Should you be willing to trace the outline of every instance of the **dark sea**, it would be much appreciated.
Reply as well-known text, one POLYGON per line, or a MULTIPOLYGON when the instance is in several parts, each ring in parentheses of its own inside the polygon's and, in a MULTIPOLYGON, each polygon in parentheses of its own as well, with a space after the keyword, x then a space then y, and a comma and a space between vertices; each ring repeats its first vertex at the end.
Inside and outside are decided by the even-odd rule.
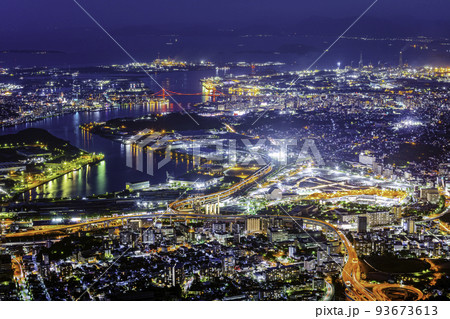
MULTIPOLYGON (((282 62, 297 70, 305 69, 336 40, 337 36, 279 35, 261 35, 181 36, 177 35, 145 36, 138 35, 123 37, 118 36, 117 40, 138 62, 149 62, 158 57, 164 58, 169 57, 180 60, 193 62, 212 61, 222 66, 229 62, 245 61, 250 62, 282 62)), ((441 44, 446 40, 437 40, 431 43, 418 42, 410 39, 396 38, 389 39, 369 38, 349 38, 343 37, 316 63, 318 69, 333 68, 340 62, 342 67, 348 65, 357 66, 362 53, 364 65, 371 64, 375 66, 379 64, 398 65, 399 59, 399 52, 403 50, 403 61, 412 65, 441 65, 450 63, 450 46, 441 44)), ((114 42, 105 35, 100 34, 98 39, 82 39, 78 41, 60 42, 57 47, 37 43, 32 47, 16 47, 9 50, 0 51, 0 67, 33 66, 50 66, 71 67, 128 63, 132 61, 114 42)))

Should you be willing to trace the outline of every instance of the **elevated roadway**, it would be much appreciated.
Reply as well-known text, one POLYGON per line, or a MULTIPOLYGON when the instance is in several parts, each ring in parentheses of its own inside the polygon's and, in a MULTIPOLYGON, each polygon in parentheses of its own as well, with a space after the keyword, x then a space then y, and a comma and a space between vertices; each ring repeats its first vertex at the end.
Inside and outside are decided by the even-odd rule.
POLYGON ((169 206, 169 212, 176 212, 183 209, 187 207, 191 207, 197 203, 201 204, 214 203, 226 199, 240 191, 241 191, 254 184, 260 179, 269 174, 272 170, 272 165, 268 164, 240 182, 225 190, 210 194, 202 196, 198 196, 190 198, 182 199, 172 202, 169 206))
MULTIPOLYGON (((347 255, 347 260, 345 264, 342 268, 342 279, 346 287, 346 295, 349 300, 371 301, 380 300, 378 301, 390 300, 385 291, 392 290, 402 291, 416 296, 418 301, 423 298, 423 293, 419 290, 411 286, 406 286, 395 284, 384 283, 375 285, 369 284, 361 280, 361 273, 358 256, 354 248, 346 236, 334 225, 326 221, 310 218, 286 215, 281 215, 283 219, 301 220, 329 228, 338 235, 345 248, 347 255)), ((226 190, 211 194, 192 198, 183 199, 172 202, 163 216, 196 219, 217 219, 226 220, 247 218, 247 215, 208 215, 181 211, 195 202, 203 204, 225 199, 250 186, 260 179, 268 174, 272 171, 272 166, 269 164, 260 169, 244 180, 226 190)), ((63 225, 47 229, 27 231, 27 232, 7 234, 5 237, 8 239, 48 234, 60 232, 71 232, 98 224, 101 228, 114 227, 124 223, 126 219, 147 218, 158 218, 162 216, 157 213, 142 213, 140 214, 126 215, 111 217, 106 217, 81 223, 70 225, 63 225)))

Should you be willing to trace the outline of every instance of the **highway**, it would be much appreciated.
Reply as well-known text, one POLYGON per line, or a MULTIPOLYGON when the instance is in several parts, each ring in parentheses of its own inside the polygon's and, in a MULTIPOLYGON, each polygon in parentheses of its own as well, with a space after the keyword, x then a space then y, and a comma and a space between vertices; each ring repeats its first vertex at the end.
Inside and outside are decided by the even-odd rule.
MULTIPOLYGON (((258 180, 271 172, 272 168, 271 164, 268 164, 237 184, 226 190, 207 195, 184 199, 177 200, 171 203, 168 210, 165 215, 172 213, 183 213, 178 210, 180 210, 198 202, 203 204, 225 199, 253 184, 258 180)), ((101 223, 105 227, 111 227, 118 226, 117 221, 135 218, 143 218, 145 213, 140 214, 116 216, 114 217, 105 217, 80 223, 68 225, 63 225, 36 230, 32 230, 23 232, 6 234, 4 238, 12 238, 29 237, 53 233, 72 231, 75 231, 98 224, 102 228, 101 223)))
POLYGON ((327 289, 326 293, 321 300, 322 301, 331 301, 334 295, 334 287, 331 281, 332 281, 331 278, 327 278, 325 281, 325 282, 327 289))
MULTIPOLYGON (((383 283, 374 285, 361 281, 361 276, 358 255, 350 242, 344 234, 332 224, 321 220, 304 217, 285 215, 279 215, 282 219, 301 220, 327 227, 335 232, 340 238, 347 252, 347 261, 342 269, 342 279, 346 286, 346 294, 349 300, 372 301, 379 301, 390 300, 383 291, 390 289, 395 289, 406 290, 416 295, 419 301, 423 296, 423 292, 411 286, 383 283), (369 290, 370 287, 373 291, 369 290)), ((88 225, 98 224, 102 227, 113 227, 122 224, 116 222, 125 219, 148 218, 159 218, 161 215, 157 213, 143 213, 141 214, 125 215, 114 217, 108 217, 72 225, 66 225, 49 229, 19 233, 8 234, 7 237, 13 237, 32 236, 35 234, 53 233, 57 231, 80 229, 88 225), (110 223, 109 226, 107 222, 115 222, 114 224, 110 223)), ((163 215, 167 218, 171 217, 175 218, 190 219, 207 219, 228 221, 233 220, 246 219, 248 215, 210 215, 182 212, 177 212, 173 210, 163 215)), ((270 216, 260 216, 264 218, 270 216)))
POLYGON ((207 195, 184 199, 179 200, 172 202, 169 206, 169 210, 175 212, 184 208, 191 206, 195 203, 200 203, 204 204, 213 202, 215 203, 219 201, 227 198, 249 186, 255 183, 260 179, 272 171, 272 165, 268 164, 251 175, 242 181, 233 186, 226 190, 207 195))
MULTIPOLYGON (((69 230, 70 231, 74 231, 97 224, 106 224, 105 227, 110 222, 116 221, 118 220, 131 218, 125 215, 120 216, 112 217, 105 217, 80 223, 67 225, 63 225, 35 230, 31 230, 22 232, 14 233, 9 233, 3 236, 6 238, 11 238, 30 237, 52 233, 64 232, 69 230)), ((133 215, 136 216, 142 216, 140 215, 133 215)))
MULTIPOLYGON (((423 299, 423 293, 419 290, 411 286, 384 283, 375 285, 367 283, 361 280, 361 274, 358 257, 354 248, 346 236, 334 225, 326 221, 310 218, 286 215, 280 215, 283 219, 301 220, 327 227, 335 232, 339 237, 344 245, 347 255, 347 260, 342 269, 342 279, 346 287, 346 295, 349 300, 370 301, 379 301, 390 300, 384 291, 389 290, 394 290, 406 292, 416 295, 418 300, 423 299)), ((171 217, 177 218, 234 220, 247 218, 247 215, 208 215, 189 212, 183 212, 181 209, 191 206, 195 203, 205 204, 210 202, 214 202, 225 199, 251 185, 271 172, 272 166, 269 164, 260 169, 246 179, 226 190, 207 195, 184 199, 175 201, 170 204, 167 211, 164 215, 166 218, 171 217)), ((74 231, 98 224, 99 227, 115 227, 123 224, 124 220, 139 218, 160 218, 162 214, 156 213, 143 213, 102 218, 71 225, 64 225, 46 229, 7 234, 6 238, 16 238, 54 233, 57 232, 74 231)))
POLYGON ((422 221, 416 222, 417 223, 427 222, 437 220, 437 221, 439 224, 439 228, 443 231, 447 233, 450 233, 450 226, 445 222, 439 219, 450 212, 450 207, 447 207, 441 214, 435 215, 431 215, 427 217, 424 217, 422 221))
POLYGON ((328 224, 330 226, 338 233, 346 249, 348 258, 347 261, 342 270, 342 278, 345 285, 350 294, 346 294, 351 300, 370 301, 387 301, 391 299, 384 293, 385 290, 392 289, 402 290, 408 292, 417 296, 417 300, 423 299, 423 293, 419 290, 412 286, 407 286, 396 284, 383 283, 379 284, 370 284, 361 280, 361 272, 359 264, 359 260, 356 251, 346 236, 339 230, 332 225, 328 224), (368 290, 372 287, 372 291, 368 290))
POLYGON ((418 289, 414 287, 410 286, 406 286, 399 284, 395 284, 384 283, 376 285, 372 288, 374 294, 377 298, 379 300, 384 300, 386 301, 391 299, 386 295, 385 291, 391 291, 391 293, 395 293, 396 292, 401 295, 408 294, 408 293, 417 296, 417 300, 421 300, 424 296, 422 292, 418 289))
POLYGON ((430 221, 438 219, 450 212, 450 207, 447 207, 442 213, 437 215, 433 215, 427 216, 423 218, 423 221, 430 221))

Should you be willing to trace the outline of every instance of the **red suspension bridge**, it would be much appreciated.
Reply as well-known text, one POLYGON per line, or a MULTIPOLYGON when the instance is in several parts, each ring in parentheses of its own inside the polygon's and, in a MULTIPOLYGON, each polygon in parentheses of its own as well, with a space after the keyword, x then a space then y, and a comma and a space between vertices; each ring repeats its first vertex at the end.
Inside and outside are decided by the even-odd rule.
POLYGON ((165 98, 171 96, 207 96, 212 97, 214 102, 216 102, 215 101, 217 97, 225 96, 227 95, 220 91, 213 87, 213 88, 209 89, 205 92, 195 93, 184 93, 176 92, 165 89, 163 89, 155 93, 151 94, 151 96, 165 98))

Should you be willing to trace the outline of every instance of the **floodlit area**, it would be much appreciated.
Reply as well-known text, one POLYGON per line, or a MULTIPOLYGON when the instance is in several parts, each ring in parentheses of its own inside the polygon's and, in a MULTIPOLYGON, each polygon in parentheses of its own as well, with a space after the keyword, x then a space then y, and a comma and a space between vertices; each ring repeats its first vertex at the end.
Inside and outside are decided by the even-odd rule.
POLYGON ((320 200, 332 202, 347 201, 351 202, 384 206, 400 205, 405 203, 412 190, 414 189, 414 185, 359 175, 350 173, 340 170, 302 166, 296 166, 288 169, 271 178, 271 180, 263 184, 259 184, 255 189, 250 192, 250 196, 256 198, 264 198, 270 200, 277 200, 283 202, 302 199, 311 200, 320 200), (280 198, 276 198, 275 190, 278 190, 280 198))

